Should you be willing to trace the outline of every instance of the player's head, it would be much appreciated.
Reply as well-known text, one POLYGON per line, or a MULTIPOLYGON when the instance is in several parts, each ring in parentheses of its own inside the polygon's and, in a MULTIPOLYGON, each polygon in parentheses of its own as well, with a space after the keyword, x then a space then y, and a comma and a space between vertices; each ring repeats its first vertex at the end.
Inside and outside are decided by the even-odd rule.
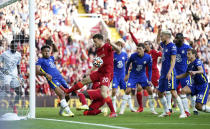
POLYGON ((171 33, 170 30, 164 30, 166 31, 162 31, 161 36, 161 41, 164 42, 169 41, 171 37, 171 33))
POLYGON ((151 51, 149 50, 152 49, 153 49, 152 43, 149 41, 145 41, 144 44, 146 53, 147 52, 151 51))
POLYGON ((49 58, 50 57, 51 49, 49 45, 46 45, 42 46, 41 50, 43 58, 49 58))
POLYGON ((188 49, 187 52, 187 57, 189 61, 192 61, 197 58, 197 51, 194 49, 188 49))
POLYGON ((96 47, 96 48, 100 48, 103 44, 103 35, 99 34, 95 34, 93 37, 93 41, 96 47))
POLYGON ((18 42, 14 40, 12 40, 10 45, 10 49, 12 53, 15 53, 17 49, 17 46, 18 42))
POLYGON ((139 56, 143 56, 144 54, 145 49, 145 45, 143 43, 139 43, 137 46, 137 52, 139 56))
POLYGON ((122 39, 118 39, 118 41, 116 43, 117 46, 121 48, 123 48, 124 40, 122 39))
POLYGON ((184 37, 182 33, 177 33, 175 37, 175 43, 177 46, 181 46, 182 45, 184 41, 184 37))

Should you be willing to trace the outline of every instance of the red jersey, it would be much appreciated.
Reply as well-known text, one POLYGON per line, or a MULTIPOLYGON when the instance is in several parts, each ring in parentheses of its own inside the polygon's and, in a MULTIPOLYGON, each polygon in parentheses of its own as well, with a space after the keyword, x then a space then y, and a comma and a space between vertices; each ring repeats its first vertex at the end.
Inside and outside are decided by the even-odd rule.
POLYGON ((101 57, 103 61, 103 65, 98 69, 98 73, 99 72, 104 74, 109 73, 113 74, 113 70, 114 66, 113 61, 113 54, 114 56, 113 51, 111 45, 109 43, 105 43, 101 48, 98 48, 96 52, 98 57, 101 57))
POLYGON ((157 63, 158 57, 161 57, 162 55, 162 53, 157 51, 153 49, 149 51, 148 54, 150 54, 152 58, 152 70, 156 70, 155 71, 157 70, 158 72, 157 63))

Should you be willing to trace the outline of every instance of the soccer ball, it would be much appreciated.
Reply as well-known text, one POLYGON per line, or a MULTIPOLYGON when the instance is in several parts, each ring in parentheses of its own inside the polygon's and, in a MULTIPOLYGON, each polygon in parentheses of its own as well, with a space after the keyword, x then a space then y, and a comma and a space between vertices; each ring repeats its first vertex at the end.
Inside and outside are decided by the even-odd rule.
POLYGON ((93 66, 98 67, 98 68, 103 64, 103 60, 99 57, 95 57, 93 60, 93 66))

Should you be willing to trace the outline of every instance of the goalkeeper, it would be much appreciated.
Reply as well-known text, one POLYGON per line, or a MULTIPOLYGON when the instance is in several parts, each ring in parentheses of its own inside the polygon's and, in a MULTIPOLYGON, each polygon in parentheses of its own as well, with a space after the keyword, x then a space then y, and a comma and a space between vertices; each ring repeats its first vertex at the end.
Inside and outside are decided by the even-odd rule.
POLYGON ((16 93, 14 102, 10 105, 13 109, 14 114, 15 113, 19 113, 18 112, 16 105, 18 103, 20 96, 21 98, 22 93, 21 82, 22 78, 20 69, 21 55, 17 50, 17 42, 14 40, 12 40, 10 45, 10 49, 6 51, 0 55, 0 91, 1 93, 5 92, 10 94, 10 91, 12 91, 10 88, 14 89, 15 93, 16 93))

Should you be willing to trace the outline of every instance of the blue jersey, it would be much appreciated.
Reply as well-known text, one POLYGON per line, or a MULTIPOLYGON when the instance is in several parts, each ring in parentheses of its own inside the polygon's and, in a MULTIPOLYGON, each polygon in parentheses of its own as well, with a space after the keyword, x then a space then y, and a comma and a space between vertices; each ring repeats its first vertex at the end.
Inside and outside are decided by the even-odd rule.
POLYGON ((204 66, 201 60, 197 59, 196 58, 193 62, 188 65, 187 72, 192 71, 198 71, 198 67, 201 66, 204 72, 203 74, 196 74, 193 76, 191 76, 192 82, 192 84, 198 85, 206 83, 208 83, 207 77, 206 74, 204 67, 204 66))
POLYGON ((186 44, 184 44, 180 47, 177 47, 177 49, 176 62, 175 67, 177 75, 179 75, 185 73, 187 69, 188 64, 187 63, 187 50, 191 48, 192 47, 186 44))
POLYGON ((150 55, 146 53, 145 52, 143 57, 141 57, 137 54, 139 53, 135 53, 133 54, 132 54, 130 58, 128 60, 126 67, 126 74, 128 74, 128 70, 131 62, 132 64, 132 68, 130 74, 130 78, 138 78, 145 79, 147 78, 145 70, 145 67, 148 66, 148 72, 149 76, 148 80, 151 81, 152 71, 152 59, 150 55))
MULTIPOLYGON (((162 56, 162 65, 161 72, 161 76, 166 76, 170 68, 171 64, 171 57, 172 55, 176 55, 177 51, 177 49, 174 43, 171 42, 166 45, 165 44, 161 42, 161 44, 160 44, 163 49, 162 56)), ((175 66, 173 70, 174 72, 175 70, 175 66)))
POLYGON ((55 57, 51 56, 48 58, 39 58, 36 64, 37 65, 41 66, 42 70, 47 73, 51 75, 53 79, 60 79, 62 77, 60 73, 57 69, 55 64, 54 63, 54 58, 55 57))
POLYGON ((118 55, 116 51, 114 54, 114 76, 119 76, 117 77, 121 76, 125 76, 125 66, 128 56, 127 58, 127 53, 126 52, 122 52, 119 54, 118 55))

